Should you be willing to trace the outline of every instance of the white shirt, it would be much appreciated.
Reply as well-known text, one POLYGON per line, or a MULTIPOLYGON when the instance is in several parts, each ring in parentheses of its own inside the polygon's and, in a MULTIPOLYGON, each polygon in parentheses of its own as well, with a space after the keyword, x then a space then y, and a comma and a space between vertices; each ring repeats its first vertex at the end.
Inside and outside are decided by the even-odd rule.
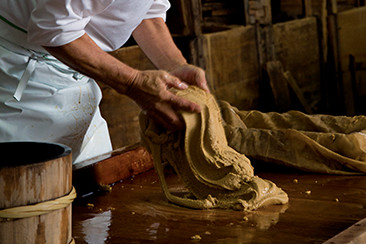
POLYGON ((46 46, 58 46, 66 44, 77 39, 86 33, 94 40, 99 47, 105 51, 112 51, 121 47, 129 38, 136 27, 140 24, 143 19, 156 18, 166 18, 166 12, 169 8, 170 4, 168 0, 0 0, 0 15, 19 27, 27 30, 27 42, 33 45, 46 46))

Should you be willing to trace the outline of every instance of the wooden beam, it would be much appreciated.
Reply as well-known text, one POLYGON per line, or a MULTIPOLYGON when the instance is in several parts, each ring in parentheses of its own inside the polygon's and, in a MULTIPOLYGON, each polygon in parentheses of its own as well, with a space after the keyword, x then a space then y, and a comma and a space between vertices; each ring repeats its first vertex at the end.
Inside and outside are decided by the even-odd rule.
POLYGON ((272 20, 271 5, 271 1, 269 0, 246 0, 245 2, 244 0, 244 5, 246 13, 246 23, 248 24, 252 24, 252 25, 256 23, 265 24, 271 24, 272 20))
POLYGON ((137 143, 123 148, 117 149, 110 153, 104 154, 77 164, 73 168, 73 183, 80 197, 81 196, 97 190, 102 186, 108 185, 129 178, 133 176, 147 171, 153 168, 153 161, 149 152, 147 152, 146 148, 137 143))
POLYGON ((200 67, 206 70, 206 66, 204 58, 203 59, 204 53, 203 49, 202 28, 202 5, 200 0, 191 0, 189 1, 190 5, 190 11, 192 14, 193 21, 192 23, 193 35, 193 39, 190 43, 190 48, 191 52, 190 53, 191 63, 200 67))
POLYGON ((291 100, 288 87, 288 84, 283 74, 283 67, 280 61, 271 61, 266 63, 266 69, 268 76, 270 80, 270 84, 276 105, 277 109, 281 112, 284 112, 290 110, 291 106, 291 100))
POLYGON ((290 86, 296 95, 300 102, 304 108, 306 113, 311 114, 313 113, 311 106, 309 105, 304 96, 303 93, 298 85, 296 81, 289 70, 283 73, 283 74, 287 81, 290 86))
POLYGON ((323 243, 324 244, 341 244, 362 243, 366 243, 366 218, 361 220, 347 229, 338 234, 332 238, 323 243))
POLYGON ((304 0, 305 17, 311 17, 313 15, 312 10, 312 0, 304 0))
POLYGON ((237 107, 241 109, 255 109, 259 94, 258 87, 259 82, 258 71, 256 40, 256 36, 255 27, 250 26, 241 26, 224 31, 204 34, 202 36, 203 40, 204 60, 206 64, 206 77, 211 91, 217 99, 225 100, 237 107))
POLYGON ((193 32, 195 36, 198 36, 202 34, 202 27, 201 29, 202 21, 202 6, 201 1, 197 0, 191 0, 189 1, 190 5, 190 10, 192 14, 193 20, 191 28, 193 29, 193 32))
POLYGON ((337 13, 338 13, 336 0, 327 0, 327 7, 328 11, 327 22, 328 37, 329 49, 329 56, 328 63, 329 67, 328 72, 328 78, 330 81, 328 84, 327 90, 333 90, 333 92, 328 94, 328 102, 330 109, 339 114, 347 114, 347 110, 345 106, 344 100, 343 85, 342 77, 341 62, 339 42, 339 33, 338 18, 337 13))
POLYGON ((363 114, 365 111, 363 104, 359 104, 359 99, 364 99, 366 92, 365 82, 366 80, 366 73, 358 71, 362 68, 362 63, 366 63, 366 51, 365 47, 366 39, 366 32, 364 31, 366 27, 366 7, 353 8, 353 9, 341 12, 337 16, 337 22, 339 42, 339 48, 340 68, 342 76, 341 79, 344 98, 344 102, 347 113, 347 115, 355 115, 357 109, 359 113, 363 114))
POLYGON ((331 14, 336 14, 338 13, 337 0, 327 0, 328 9, 328 13, 331 14))
POLYGON ((251 14, 250 13, 249 0, 243 0, 244 8, 244 12, 246 25, 254 25, 255 23, 255 17, 251 14))
POLYGON ((350 80, 351 92, 350 97, 352 105, 353 110, 353 114, 356 114, 356 111, 359 109, 357 108, 359 105, 358 101, 357 86, 356 74, 357 70, 357 64, 353 55, 349 55, 349 64, 350 80))

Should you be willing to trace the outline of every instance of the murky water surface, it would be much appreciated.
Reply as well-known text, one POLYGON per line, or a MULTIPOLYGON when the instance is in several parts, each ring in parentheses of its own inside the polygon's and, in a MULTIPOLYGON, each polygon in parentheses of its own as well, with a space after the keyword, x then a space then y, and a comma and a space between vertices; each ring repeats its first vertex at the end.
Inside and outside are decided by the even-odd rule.
MULTIPOLYGON (((266 207, 249 213, 227 210, 196 210, 184 208, 171 204, 165 199, 159 184, 157 176, 153 170, 116 184, 110 193, 94 194, 76 200, 73 205, 73 235, 77 243, 143 243, 147 242, 168 243, 210 242, 215 243, 321 243, 360 220, 366 217, 366 176, 340 176, 316 175, 294 172, 296 173, 267 172, 257 173, 260 177, 268 179, 274 182, 288 193, 290 198, 289 204, 285 205, 266 207)), ((167 180, 172 192, 183 194, 186 190, 175 175, 170 175, 167 180)))

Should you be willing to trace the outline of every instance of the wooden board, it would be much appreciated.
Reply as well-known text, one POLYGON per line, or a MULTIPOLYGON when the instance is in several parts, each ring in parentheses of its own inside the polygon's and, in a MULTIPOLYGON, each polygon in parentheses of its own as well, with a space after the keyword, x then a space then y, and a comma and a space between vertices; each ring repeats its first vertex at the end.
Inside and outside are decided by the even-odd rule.
POLYGON ((277 61, 271 61, 266 63, 266 70, 268 74, 274 98, 276 105, 277 111, 281 112, 285 112, 291 109, 291 102, 290 95, 288 87, 288 83, 284 75, 284 71, 281 62, 277 61))
POLYGON ((356 243, 366 243, 366 218, 365 218, 338 234, 332 238, 323 243, 325 244, 335 244, 356 243))
POLYGON ((117 149, 111 152, 89 159, 73 166, 73 184, 79 194, 83 195, 100 190, 102 186, 110 185, 136 175, 147 171, 153 168, 153 163, 152 158, 149 152, 147 152, 146 148, 138 143, 133 145, 117 149))
POLYGON ((251 26, 246 27, 239 27, 224 31, 202 35, 203 41, 204 57, 206 68, 207 79, 213 94, 219 99, 225 100, 242 109, 248 109, 257 107, 259 92, 258 90, 259 70, 257 58, 257 53, 255 33, 255 28, 251 26))
POLYGON ((365 113, 366 111, 362 104, 355 104, 359 96, 364 98, 359 102, 366 102, 366 70, 362 68, 366 62, 366 7, 361 7, 346 11, 338 14, 338 26, 339 48, 339 54, 341 67, 340 67, 342 74, 342 83, 346 109, 348 114, 355 114, 355 112, 361 113, 365 113), (355 79, 352 81, 352 76, 350 68, 350 55, 354 56, 355 63, 361 64, 360 70, 355 69, 355 79), (355 89, 351 82, 355 82, 355 89), (359 107, 359 111, 355 111, 357 107, 359 107))
POLYGON ((293 77, 290 71, 286 71, 283 75, 287 81, 288 85, 291 87, 299 101, 302 105, 306 113, 311 114, 313 113, 311 107, 307 102, 303 94, 296 81, 293 77))
MULTIPOLYGON (((310 4, 306 0, 283 0, 279 1, 275 1, 280 5, 279 11, 274 14, 277 15, 281 15, 285 18, 290 19, 297 19, 305 17, 306 13, 306 8, 305 4, 310 4)), ((360 0, 336 0, 334 1, 337 5, 337 8, 339 12, 347 11, 359 5, 360 0)), ((311 5, 312 14, 313 16, 324 17, 323 9, 324 5, 329 0, 311 0, 310 7, 311 5)))
POLYGON ((312 109, 315 113, 319 108, 321 100, 321 70, 320 72, 321 58, 319 48, 319 38, 317 28, 317 23, 315 18, 305 18, 305 19, 290 21, 273 25, 274 44, 277 58, 283 65, 285 71, 290 71, 302 91, 307 102, 312 105, 312 109))
POLYGON ((211 24, 238 25, 245 25, 244 9, 242 1, 237 1, 215 0, 211 0, 209 1, 202 1, 202 8, 203 24, 211 24))
POLYGON ((184 0, 170 0, 171 7, 167 13, 167 24, 172 34, 176 36, 192 36, 197 34, 197 28, 201 26, 201 19, 199 16, 197 19, 197 14, 192 11, 198 11, 201 17, 201 5, 200 1, 196 0, 182 1, 184 0))

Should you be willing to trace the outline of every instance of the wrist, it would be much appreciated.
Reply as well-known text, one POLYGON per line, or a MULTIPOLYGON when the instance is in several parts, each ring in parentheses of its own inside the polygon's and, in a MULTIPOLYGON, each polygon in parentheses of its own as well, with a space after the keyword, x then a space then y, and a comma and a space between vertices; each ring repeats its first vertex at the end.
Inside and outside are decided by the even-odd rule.
POLYGON ((116 82, 113 82, 115 87, 114 87, 117 91, 118 93, 127 95, 131 89, 131 88, 137 79, 137 78, 139 71, 130 67, 124 67, 124 68, 117 77, 117 78, 116 82))
POLYGON ((189 65, 186 60, 182 61, 178 61, 171 64, 166 70, 167 72, 171 72, 183 66, 189 65))

